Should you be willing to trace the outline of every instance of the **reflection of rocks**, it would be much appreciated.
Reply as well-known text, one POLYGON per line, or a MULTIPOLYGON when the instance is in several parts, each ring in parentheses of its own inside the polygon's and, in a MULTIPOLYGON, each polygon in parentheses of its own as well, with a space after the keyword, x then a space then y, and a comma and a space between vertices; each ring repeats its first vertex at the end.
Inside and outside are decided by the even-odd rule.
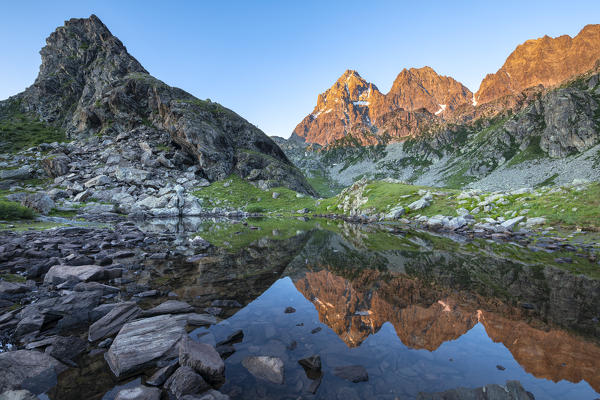
POLYGON ((513 321, 492 313, 483 312, 480 320, 485 327, 487 333, 493 341, 500 342, 506 346, 520 365, 528 372, 539 378, 544 378, 557 382, 561 380, 567 380, 571 382, 578 382, 585 379, 596 391, 600 392, 600 347, 591 343, 587 343, 561 330, 551 329, 547 331, 536 329, 521 321, 513 321))
MULTIPOLYGON (((304 277, 296 277, 295 287, 316 306, 321 322, 326 324, 350 347, 358 346, 370 335, 375 333, 387 322, 391 322, 400 340, 408 347, 433 351, 446 341, 457 339, 471 329, 476 323, 481 322, 492 340, 503 343, 527 372, 537 377, 555 381, 566 380, 573 382, 586 381, 596 390, 600 390, 600 380, 597 372, 600 368, 600 346, 563 331, 555 329, 545 330, 537 329, 518 319, 525 317, 521 309, 503 305, 494 299, 474 298, 463 297, 460 293, 452 293, 440 286, 433 286, 420 280, 403 276, 391 276, 368 270, 359 274, 350 281, 327 270, 315 272, 306 272, 304 277), (493 311, 482 311, 481 308, 493 311)), ((529 323, 544 326, 543 322, 529 319, 529 323)))
POLYGON ((308 272, 303 279, 295 281, 296 288, 315 304, 321 321, 329 326, 350 346, 358 346, 371 334, 376 333, 385 322, 391 322, 403 343, 410 347, 434 350, 446 341, 456 339, 473 327, 477 320, 475 315, 462 313, 441 301, 435 302, 441 292, 424 286, 418 281, 403 277, 396 277, 380 281, 381 275, 373 271, 366 271, 355 280, 351 282, 326 270, 316 272, 308 272))

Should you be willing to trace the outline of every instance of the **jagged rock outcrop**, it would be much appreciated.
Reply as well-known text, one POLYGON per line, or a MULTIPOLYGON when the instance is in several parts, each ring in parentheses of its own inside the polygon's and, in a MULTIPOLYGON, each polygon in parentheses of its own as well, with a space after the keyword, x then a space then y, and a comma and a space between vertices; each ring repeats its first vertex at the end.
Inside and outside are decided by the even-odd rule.
POLYGON ((418 69, 414 68, 406 69, 402 70, 395 80, 389 92, 386 96, 386 100, 387 110, 392 111, 400 108, 408 111, 414 111, 424 108, 430 113, 440 115, 453 110, 462 105, 472 103, 473 93, 465 86, 451 77, 438 75, 432 68, 426 66, 418 69))
POLYGON ((198 175, 211 181, 222 179, 234 172, 264 187, 285 186, 304 193, 315 194, 299 171, 295 169, 278 146, 260 130, 232 111, 216 103, 199 100, 183 90, 171 87, 151 76, 97 17, 93 15, 89 18, 69 20, 48 37, 46 46, 41 50, 42 60, 39 74, 33 85, 20 94, 0 103, 0 114, 17 109, 45 122, 61 127, 72 138, 94 135, 115 137, 145 126, 160 133, 167 132, 170 140, 192 157, 200 168, 198 175))
POLYGON ((349 135, 353 136, 362 144, 375 144, 379 142, 408 136, 435 119, 434 115, 441 116, 461 105, 472 103, 472 92, 459 82, 449 77, 439 75, 430 67, 404 69, 397 77, 389 93, 385 95, 380 92, 375 85, 364 80, 356 71, 348 70, 337 80, 331 88, 318 96, 316 108, 295 128, 292 137, 311 143, 327 145, 343 139, 349 135))
POLYGON ((544 87, 554 86, 572 77, 586 72, 593 68, 596 63, 600 58, 600 25, 587 25, 573 38, 567 35, 563 35, 556 38, 545 36, 539 39, 529 40, 518 46, 515 50, 507 59, 505 63, 496 73, 487 75, 482 82, 474 98, 477 103, 485 103, 507 95, 517 94, 527 88, 540 85, 544 87))

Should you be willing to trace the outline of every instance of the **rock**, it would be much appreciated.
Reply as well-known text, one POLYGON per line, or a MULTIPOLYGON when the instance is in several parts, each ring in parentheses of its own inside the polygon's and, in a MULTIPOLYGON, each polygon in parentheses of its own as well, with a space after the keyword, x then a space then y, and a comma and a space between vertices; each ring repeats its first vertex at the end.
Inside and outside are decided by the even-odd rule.
POLYGON ((33 178, 34 170, 31 166, 26 165, 17 169, 7 170, 0 170, 0 180, 25 180, 33 178))
POLYGON ((357 365, 347 366, 335 367, 333 373, 337 376, 341 378, 355 383, 359 382, 368 381, 368 374, 366 370, 363 366, 357 365))
POLYGON ((535 400, 534 396, 530 393, 526 391, 518 381, 507 381, 505 385, 491 384, 476 388, 463 388, 451 389, 443 392, 433 393, 418 393, 417 400, 444 400, 448 399, 483 400, 535 400))
POLYGON ((303 208, 295 211, 297 212, 295 213, 301 214, 305 214, 309 213, 309 209, 307 208, 303 208))
POLYGON ((123 376, 152 366, 170 351, 175 355, 175 346, 186 333, 185 329, 186 323, 185 317, 164 315, 142 319, 126 323, 119 332, 105 356, 111 370, 117 377, 123 376))
POLYGON ((525 226, 528 228, 538 225, 545 224, 546 222, 546 218, 542 217, 531 217, 533 218, 528 218, 526 222, 525 221, 525 226))
POLYGON ((387 219, 398 219, 403 216, 406 212, 404 206, 396 206, 391 209, 385 217, 387 219))
POLYGON ((519 217, 512 218, 501 223, 501 226, 506 230, 512 231, 515 225, 524 220, 526 218, 523 216, 517 216, 519 217))
POLYGON ((201 393, 209 389, 210 387, 199 374, 197 374, 190 366, 181 366, 170 377, 165 384, 165 386, 177 399, 181 399, 186 395, 192 395, 201 393))
POLYGON ((67 156, 63 154, 54 155, 42 160, 42 166, 47 174, 50 178, 54 178, 65 175, 69 172, 69 166, 68 166, 71 161, 67 156))
POLYGON ((93 194, 93 191, 92 191, 88 189, 79 193, 74 197, 73 201, 78 202, 83 202, 90 198, 93 194))
POLYGON ((187 395, 182 398, 182 400, 229 400, 230 398, 229 396, 222 393, 213 389, 211 389, 199 395, 193 396, 195 395, 187 395))
POLYGON ((92 280, 102 280, 105 276, 105 271, 103 267, 92 265, 71 266, 63 265, 55 265, 47 272, 44 278, 44 284, 57 284, 69 280, 82 281, 86 282, 92 280))
POLYGON ((214 347, 205 343, 196 343, 186 336, 180 343, 179 352, 179 361, 180 365, 190 367, 200 374, 206 380, 211 383, 216 383, 223 382, 225 378, 224 375, 225 366, 223 361, 214 347))
POLYGON ((236 330, 236 331, 227 336, 227 338, 217 343, 217 346, 221 346, 230 344, 234 343, 238 343, 242 341, 244 337, 244 331, 240 329, 241 330, 236 330))
POLYGON ((211 245, 208 241, 199 236, 194 237, 190 239, 190 244, 195 247, 195 248, 200 250, 204 250, 208 249, 211 245))
POLYGON ((277 384, 284 384, 284 363, 280 358, 267 356, 250 356, 243 359, 242 364, 252 375, 259 379, 265 380, 277 384))
POLYGON ((44 215, 48 214, 55 205, 54 201, 45 193, 30 193, 21 201, 21 205, 32 209, 44 215))
POLYGON ((321 371, 321 360, 319 355, 315 355, 299 360, 298 363, 306 370, 317 371, 321 371))
POLYGON ((279 198, 280 194, 277 192, 273 192, 272 194, 272 198, 275 199, 279 198))
POLYGON ((415 211, 423 209, 427 207, 431 204, 431 199, 424 196, 420 199, 408 205, 408 209, 415 211))
POLYGON ((139 185, 143 184, 146 179, 150 176, 150 173, 147 171, 129 167, 118 167, 115 171, 115 178, 120 181, 131 184, 139 185))
POLYGON ((110 336, 118 332, 122 328, 124 324, 140 315, 142 311, 134 302, 126 302, 118 304, 109 312, 90 326, 88 336, 88 340, 91 342, 110 336))
POLYGON ((128 388, 120 390, 117 394, 114 400, 160 400, 161 394, 161 390, 157 388, 152 388, 140 385, 133 388, 128 388))
POLYGON ((0 400, 38 400, 38 397, 29 391, 27 390, 11 390, 0 394, 0 400))
POLYGON ((46 348, 45 353, 64 363, 72 366, 76 366, 74 359, 86 350, 86 343, 78 337, 72 336, 67 337, 57 336, 54 340, 51 346, 46 348))
POLYGON ((143 298, 150 297, 154 297, 158 295, 159 293, 157 290, 153 289, 150 290, 141 292, 134 295, 134 297, 143 298))
POLYGON ((295 313, 296 311, 296 309, 292 307, 286 307, 286 310, 285 308, 284 313, 288 314, 291 313, 295 313))
POLYGON ((178 362, 172 362, 171 364, 161 368, 154 373, 147 381, 146 379, 146 384, 153 386, 161 386, 175 371, 179 366, 178 362))
POLYGON ((110 184, 111 182, 110 178, 109 178, 105 175, 99 175, 89 180, 84 183, 84 187, 89 188, 91 188, 97 186, 110 184))
POLYGON ((188 324, 193 326, 208 325, 213 325, 217 323, 216 317, 210 314, 201 314, 193 313, 191 314, 187 314, 187 322, 188 324))
POLYGON ((144 310, 142 314, 144 317, 153 316, 164 314, 172 314, 191 313, 195 310, 192 306, 187 303, 181 301, 173 300, 168 300, 153 308, 148 310, 144 310))
POLYGON ((35 394, 43 393, 53 387, 57 384, 57 375, 66 369, 62 364, 52 357, 46 354, 32 350, 18 350, 16 351, 6 352, 0 353, 0 370, 2 373, 0 376, 0 393, 10 390, 26 389, 35 394))

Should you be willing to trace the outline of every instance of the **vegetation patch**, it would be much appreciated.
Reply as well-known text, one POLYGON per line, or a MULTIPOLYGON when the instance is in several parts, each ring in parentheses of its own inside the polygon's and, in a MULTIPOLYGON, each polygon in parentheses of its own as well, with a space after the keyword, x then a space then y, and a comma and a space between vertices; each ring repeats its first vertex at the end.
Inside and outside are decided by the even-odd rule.
POLYGON ((209 186, 192 193, 202 200, 203 207, 208 208, 213 207, 239 209, 250 212, 266 212, 270 213, 275 212, 293 214, 298 210, 306 208, 310 211, 314 211, 315 205, 315 199, 309 196, 305 196, 287 188, 281 187, 263 190, 236 175, 231 175, 229 178, 219 181, 213 183, 209 186))
POLYGON ((8 113, 0 115, 0 152, 5 153, 12 153, 42 144, 42 143, 63 142, 68 140, 63 130, 57 128, 37 120, 30 115, 18 112, 14 107, 10 107, 8 113))
POLYGON ((20 204, 0 198, 0 220, 10 221, 19 220, 24 220, 33 219, 36 214, 32 209, 22 206, 20 204))

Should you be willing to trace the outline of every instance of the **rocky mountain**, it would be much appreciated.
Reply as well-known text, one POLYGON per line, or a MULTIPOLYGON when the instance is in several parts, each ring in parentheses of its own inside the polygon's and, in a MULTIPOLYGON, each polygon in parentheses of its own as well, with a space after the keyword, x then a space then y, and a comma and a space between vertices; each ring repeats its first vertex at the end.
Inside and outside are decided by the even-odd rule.
POLYGON ((90 18, 69 20, 48 37, 46 46, 41 50, 42 62, 39 74, 34 84, 23 92, 0 103, 0 119, 9 119, 14 115, 46 123, 64 130, 69 138, 77 140, 96 137, 107 139, 134 139, 140 129, 145 130, 156 146, 172 149, 166 153, 168 163, 172 165, 176 154, 180 158, 191 157, 191 164, 197 165, 196 176, 209 181, 220 180, 234 173, 262 187, 286 186, 300 192, 314 194, 313 190, 301 174, 290 162, 278 146, 260 130, 232 111, 216 103, 200 100, 180 89, 171 87, 151 76, 96 16, 90 18))
POLYGON ((375 144, 387 138, 399 138, 407 136, 437 116, 441 116, 464 104, 471 104, 473 95, 466 87, 452 78, 438 75, 431 67, 404 69, 396 78, 389 93, 383 95, 375 85, 364 80, 356 71, 348 70, 339 78, 331 88, 318 96, 316 108, 294 129, 292 135, 294 139, 322 145, 329 145, 355 134, 361 144, 375 144))
POLYGON ((566 184, 575 179, 600 180, 600 75, 600 25, 588 25, 575 37, 544 38, 525 42, 514 51, 496 74, 488 75, 475 95, 456 80, 438 75, 429 68, 403 70, 388 94, 375 97, 362 112, 369 117, 370 126, 363 119, 359 123, 335 117, 335 123, 323 124, 319 109, 295 128, 289 146, 282 145, 290 158, 309 174, 319 171, 337 185, 348 186, 360 177, 379 178, 389 177, 416 184, 499 190, 555 183, 566 184), (322 149, 306 152, 307 143, 323 145, 322 149))
POLYGON ((592 69, 600 58, 600 25, 586 25, 574 38, 564 35, 554 38, 547 36, 533 40, 529 40, 518 46, 509 56, 504 64, 496 73, 487 75, 482 82, 474 98, 478 104, 486 103, 507 95, 516 95, 528 88, 537 86, 550 87, 555 86, 576 75, 582 74, 592 69))

